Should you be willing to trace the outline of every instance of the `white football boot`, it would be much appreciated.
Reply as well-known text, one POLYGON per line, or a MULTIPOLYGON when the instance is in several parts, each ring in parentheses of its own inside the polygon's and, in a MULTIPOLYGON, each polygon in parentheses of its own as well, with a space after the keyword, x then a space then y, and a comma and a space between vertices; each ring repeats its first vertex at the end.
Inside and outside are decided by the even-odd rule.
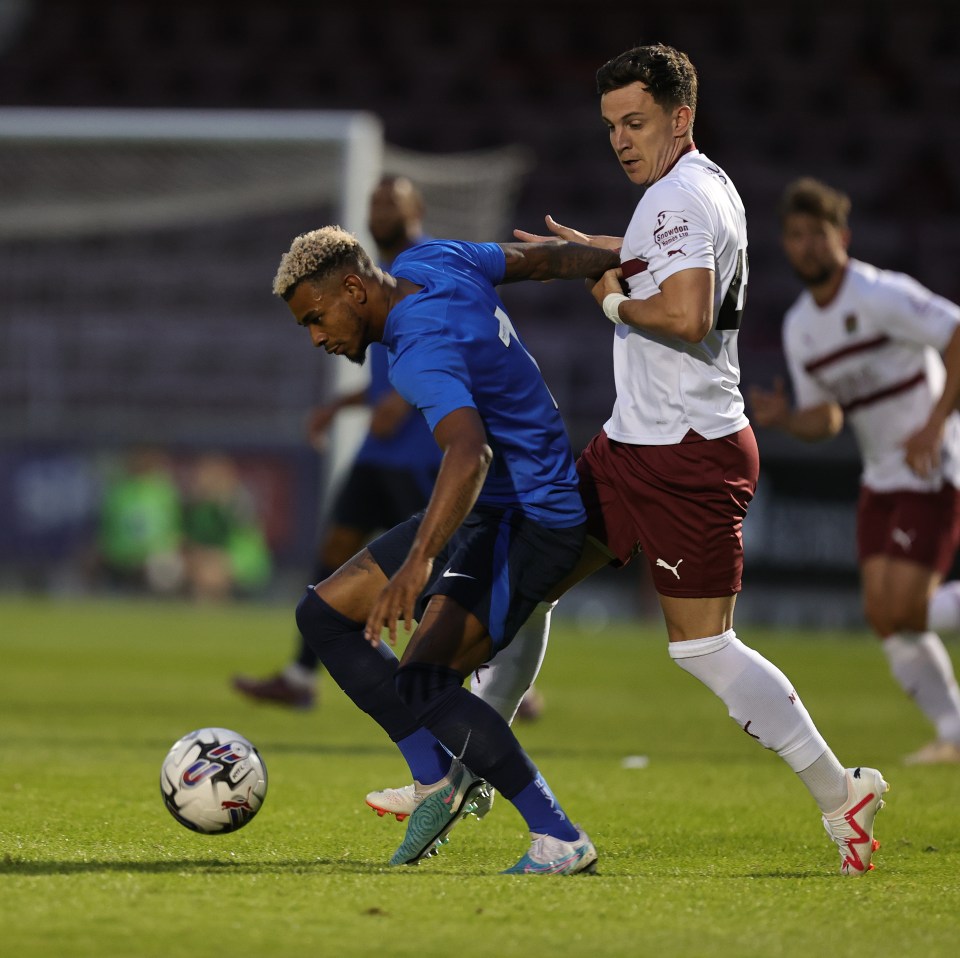
POLYGON ((873 836, 873 827, 876 814, 885 804, 881 796, 890 788, 878 770, 864 767, 845 769, 848 792, 847 802, 833 813, 823 816, 823 824, 828 835, 838 846, 841 862, 840 873, 849 876, 861 876, 874 867, 871 861, 873 852, 880 848, 880 844, 873 836))
POLYGON ((415 786, 412 784, 397 788, 386 788, 382 790, 371 791, 366 797, 366 804, 375 810, 380 818, 389 813, 394 815, 398 821, 403 822, 413 812, 416 807, 415 786))
MULTIPOLYGON (((388 788, 369 792, 365 800, 367 805, 374 809, 380 817, 389 814, 395 816, 397 821, 402 822, 413 813, 419 803, 416 794, 414 785, 410 784, 399 788, 388 788)), ((488 786, 474 797, 475 808, 469 813, 482 820, 489 812, 494 802, 495 790, 488 786)))
POLYGON ((578 838, 573 842, 568 842, 543 834, 531 833, 531 849, 513 866, 500 874, 556 875, 595 874, 598 856, 595 847, 581 827, 577 826, 578 838))

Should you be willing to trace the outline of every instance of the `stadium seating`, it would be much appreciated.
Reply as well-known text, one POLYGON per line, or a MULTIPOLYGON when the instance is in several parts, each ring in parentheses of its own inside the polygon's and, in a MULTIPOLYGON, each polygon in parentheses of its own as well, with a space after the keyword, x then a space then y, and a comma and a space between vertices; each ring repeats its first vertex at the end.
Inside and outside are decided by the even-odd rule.
MULTIPOLYGON (((611 163, 593 89, 594 68, 626 43, 665 40, 689 51, 702 76, 697 142, 728 169, 745 197, 750 225, 752 271, 748 320, 740 341, 746 376, 778 364, 779 318, 797 290, 779 259, 775 205, 788 178, 810 172, 846 188, 854 198, 855 253, 881 265, 908 270, 939 292, 960 300, 960 276, 953 253, 960 230, 960 172, 955 161, 958 134, 940 121, 959 93, 960 16, 956 5, 920 0, 904 6, 831 3, 711 3, 695 0, 650 12, 613 0, 598 18, 594 5, 558 0, 478 4, 365 2, 362 15, 350 5, 303 5, 284 0, 172 3, 161 0, 34 0, 0 40, 0 102, 12 105, 63 105, 371 109, 383 117, 388 143, 423 151, 457 151, 515 142, 531 146, 538 164, 523 187, 516 224, 537 229, 543 213, 600 232, 616 232, 623 224, 636 196, 611 163)), ((536 346, 556 379, 563 405, 593 419, 609 393, 582 375, 582 313, 573 297, 520 294, 536 346)), ((211 360, 207 343, 223 343, 216 330, 197 329, 195 342, 167 344, 177 368, 183 353, 205 357, 225 395, 250 394, 249 364, 211 360), (235 389, 228 386, 231 367, 243 379, 235 389)), ((264 362, 270 345, 255 337, 244 341, 264 362)), ((223 268, 238 273, 235 259, 223 268)))

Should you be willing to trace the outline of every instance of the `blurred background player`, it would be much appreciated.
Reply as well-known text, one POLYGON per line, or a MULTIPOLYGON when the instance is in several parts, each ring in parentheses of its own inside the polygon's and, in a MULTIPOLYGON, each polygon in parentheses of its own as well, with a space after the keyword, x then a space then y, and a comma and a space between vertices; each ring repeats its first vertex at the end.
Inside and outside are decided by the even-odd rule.
MULTIPOLYGON (((369 430, 334 502, 328 528, 320 544, 311 582, 320 583, 352 557, 378 532, 392 528, 426 506, 442 455, 422 416, 391 387, 388 380, 386 349, 379 343, 371 343, 366 355, 371 379, 367 388, 341 397, 313 411, 307 426, 312 445, 322 449, 326 434, 338 412, 345 408, 367 405, 371 411, 369 430)), ((408 177, 385 175, 371 194, 367 228, 376 244, 379 265, 388 271, 396 256, 424 241, 423 220, 425 206, 421 192, 408 177)), ((238 675, 232 680, 235 689, 253 700, 309 710, 315 703, 320 665, 318 657, 309 644, 298 635, 295 658, 282 671, 262 679, 238 675)), ((413 797, 393 788, 381 796, 380 808, 405 817, 413 797)), ((535 688, 529 688, 516 713, 521 719, 535 719, 540 713, 543 701, 535 688)))
POLYGON ((750 393, 753 420, 760 426, 775 427, 808 442, 835 437, 846 419, 852 427, 863 461, 857 520, 857 547, 865 617, 881 641, 894 678, 933 724, 938 738, 904 759, 909 764, 960 763, 960 694, 951 661, 937 630, 960 628, 960 582, 943 583, 960 541, 960 417, 955 411, 960 391, 960 308, 903 274, 878 269, 849 257, 849 197, 814 178, 801 178, 786 187, 780 210, 783 248, 790 265, 806 288, 787 313, 781 335, 795 400, 792 408, 780 379, 770 391, 755 386, 750 393))

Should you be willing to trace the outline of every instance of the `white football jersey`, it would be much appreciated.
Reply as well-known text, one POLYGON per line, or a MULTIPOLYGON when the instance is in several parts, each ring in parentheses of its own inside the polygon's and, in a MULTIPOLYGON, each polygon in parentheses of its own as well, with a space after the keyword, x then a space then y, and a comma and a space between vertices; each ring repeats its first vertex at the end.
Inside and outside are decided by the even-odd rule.
POLYGON ((709 440, 731 434, 748 425, 739 386, 740 376, 737 340, 748 275, 746 225, 743 203, 727 174, 697 150, 686 152, 665 176, 647 188, 628 227, 621 251, 621 265, 632 299, 646 299, 659 292, 660 283, 680 270, 698 267, 710 269, 715 273, 714 325, 703 341, 695 344, 622 325, 616 326, 613 351, 616 398, 613 413, 603 428, 612 440, 635 445, 678 444, 691 429, 709 440))
POLYGON ((805 290, 787 313, 783 329, 784 349, 793 384, 797 409, 809 408, 827 402, 839 403, 854 433, 863 459, 862 483, 874 491, 910 490, 935 492, 945 480, 960 486, 960 417, 954 412, 946 422, 940 469, 924 480, 907 466, 902 443, 923 426, 945 383, 945 369, 940 355, 960 322, 960 307, 933 293, 905 274, 884 271, 855 260, 849 260, 840 290, 830 303, 820 308, 805 290))

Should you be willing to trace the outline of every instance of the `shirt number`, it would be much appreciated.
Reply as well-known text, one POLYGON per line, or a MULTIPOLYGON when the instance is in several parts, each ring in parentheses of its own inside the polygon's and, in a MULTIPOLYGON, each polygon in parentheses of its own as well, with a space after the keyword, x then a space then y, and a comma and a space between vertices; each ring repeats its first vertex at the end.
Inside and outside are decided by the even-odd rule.
POLYGON ((748 272, 748 264, 746 250, 740 249, 737 253, 737 260, 735 272, 721 306, 718 314, 716 326, 716 330, 734 330, 740 328, 742 315, 745 306, 748 272))
POLYGON ((495 316, 499 323, 499 337, 505 346, 509 347, 512 338, 516 340, 517 336, 514 326, 508 315, 503 309, 498 306, 495 311, 495 316))

